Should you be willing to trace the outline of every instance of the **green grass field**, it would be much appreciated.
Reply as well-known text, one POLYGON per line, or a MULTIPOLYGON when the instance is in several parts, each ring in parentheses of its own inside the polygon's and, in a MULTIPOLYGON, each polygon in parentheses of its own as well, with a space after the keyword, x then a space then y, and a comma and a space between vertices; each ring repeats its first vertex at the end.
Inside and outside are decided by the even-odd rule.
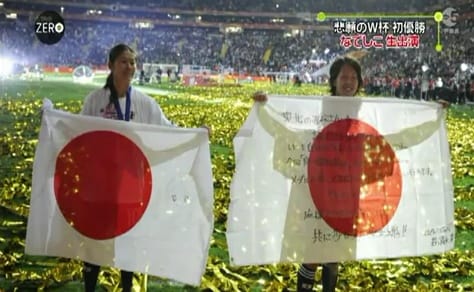
MULTIPOLYGON (((2 220, 0 227, 0 291, 82 291, 81 263, 67 259, 28 256, 23 253, 31 183, 31 169, 40 122, 41 99, 46 97, 52 100, 58 108, 73 112, 79 112, 84 97, 92 90, 102 85, 105 80, 105 76, 98 77, 93 85, 73 84, 68 75, 46 75, 45 80, 0 80, 0 113, 1 133, 0 144, 1 158, 0 177, 1 181, 0 198, 0 213, 2 220)), ((238 268, 229 266, 225 235, 225 223, 229 198, 229 186, 234 166, 232 139, 243 122, 252 104, 250 95, 257 90, 281 94, 326 94, 324 87, 305 84, 301 86, 263 84, 246 84, 236 87, 195 87, 189 88, 165 82, 160 85, 154 85, 140 88, 157 99, 168 118, 181 126, 196 127, 205 124, 212 128, 211 146, 215 194, 215 225, 206 272, 199 287, 184 286, 162 278, 140 275, 135 278, 136 291, 278 291, 287 286, 294 292, 296 264, 285 264, 238 268)), ((339 291, 408 291, 474 291, 474 128, 472 124, 474 108, 453 105, 448 110, 448 125, 455 190, 455 208, 456 228, 455 249, 442 255, 379 261, 367 261, 344 263, 340 270, 339 291)), ((119 275, 115 269, 102 269, 98 291, 118 291, 119 275)))

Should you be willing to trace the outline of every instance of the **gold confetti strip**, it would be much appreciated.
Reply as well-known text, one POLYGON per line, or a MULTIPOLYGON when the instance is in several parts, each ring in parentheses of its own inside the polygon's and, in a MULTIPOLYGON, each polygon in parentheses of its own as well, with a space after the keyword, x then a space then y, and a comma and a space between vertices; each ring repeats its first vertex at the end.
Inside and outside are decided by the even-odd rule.
POLYGON ((447 119, 448 133, 448 139, 451 151, 452 166, 453 178, 474 177, 474 140, 471 138, 474 137, 474 130, 471 119, 466 118, 453 117, 449 114, 447 119))
MULTIPOLYGON (((181 126, 190 127, 209 126, 212 130, 212 168, 214 176, 215 198, 215 228, 205 273, 199 290, 215 291, 280 291, 286 288, 295 292, 297 264, 286 264, 234 267, 229 264, 225 234, 225 226, 230 198, 229 189, 235 165, 232 144, 232 140, 245 119, 252 104, 251 94, 257 90, 273 91, 282 94, 326 94, 325 88, 316 93, 314 87, 304 86, 300 87, 269 85, 202 87, 185 88, 177 85, 170 89, 176 92, 165 96, 156 97, 168 118, 181 126)), ((0 225, 0 266, 5 282, 1 289, 24 291, 36 289, 40 291, 59 286, 70 281, 82 281, 82 262, 73 260, 49 257, 34 257, 24 255, 24 243, 31 188, 32 163, 39 130, 41 101, 29 99, 34 93, 27 93, 24 100, 17 97, 0 99, 0 116, 2 120, 0 140, 1 167, 0 203, 3 221, 0 225)), ((466 250, 456 249, 449 252, 435 256, 376 261, 345 262, 341 264, 337 291, 474 291, 474 252, 466 250)), ((471 119, 449 112, 447 117, 448 137, 451 153, 453 178, 464 183, 455 186, 455 201, 474 201, 474 187, 471 180, 474 175, 474 130, 471 119)), ((455 208, 456 230, 474 230, 474 215, 472 209, 455 208)), ((99 278, 100 285, 108 291, 112 291, 119 286, 119 272, 115 269, 102 269, 99 278)), ((54 104, 56 108, 76 113, 80 111, 82 101, 68 101, 54 104)), ((145 287, 147 282, 145 275, 137 275, 134 279, 134 286, 138 289, 145 287)), ((163 283, 163 287, 171 287, 167 280, 149 276, 148 281, 163 283)), ((316 281, 320 282, 321 272, 321 267, 316 272, 316 281)))
POLYGON ((458 201, 473 201, 474 199, 474 186, 470 186, 468 187, 462 186, 464 187, 455 187, 454 192, 455 200, 458 201))
POLYGON ((455 211, 455 226, 460 229, 466 229, 473 230, 474 232, 474 210, 470 210, 466 208, 456 208, 455 211))

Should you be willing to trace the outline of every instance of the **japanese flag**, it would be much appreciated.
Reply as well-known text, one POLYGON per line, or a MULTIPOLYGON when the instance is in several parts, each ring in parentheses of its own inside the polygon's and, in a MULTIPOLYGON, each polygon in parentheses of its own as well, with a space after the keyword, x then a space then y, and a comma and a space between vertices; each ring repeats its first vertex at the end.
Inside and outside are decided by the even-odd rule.
POLYGON ((454 211, 450 156, 444 120, 444 112, 438 104, 387 98, 320 97, 305 97, 271 96, 264 105, 256 104, 234 140, 236 168, 230 188, 231 199, 227 224, 227 239, 232 263, 238 265, 261 264, 280 262, 297 262, 316 263, 423 255, 443 252, 454 247, 454 211))
POLYGON ((77 115, 49 109, 44 112, 33 168, 33 181, 26 242, 26 254, 57 256, 83 260, 95 264, 169 278, 192 285, 198 285, 204 273, 213 226, 213 190, 208 135, 206 129, 186 129, 165 127, 77 115))

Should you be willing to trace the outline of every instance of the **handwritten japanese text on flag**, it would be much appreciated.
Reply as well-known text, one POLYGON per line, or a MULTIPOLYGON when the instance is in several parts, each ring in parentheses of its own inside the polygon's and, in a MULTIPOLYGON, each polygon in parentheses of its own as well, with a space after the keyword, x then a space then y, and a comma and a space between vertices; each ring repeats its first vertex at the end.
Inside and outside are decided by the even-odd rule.
POLYGON ((236 169, 231 186, 231 202, 228 215, 227 238, 232 262, 237 265, 260 264, 276 262, 328 262, 374 258, 388 258, 438 253, 451 249, 454 243, 453 192, 449 152, 442 108, 435 104, 386 98, 319 97, 295 97, 271 96, 266 104, 256 104, 234 140, 236 169))

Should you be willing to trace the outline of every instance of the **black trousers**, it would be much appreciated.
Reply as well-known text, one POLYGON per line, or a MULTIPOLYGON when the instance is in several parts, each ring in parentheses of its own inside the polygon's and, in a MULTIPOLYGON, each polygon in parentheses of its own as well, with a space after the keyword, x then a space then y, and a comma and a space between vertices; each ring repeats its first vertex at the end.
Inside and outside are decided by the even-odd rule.
MULTIPOLYGON (((85 292, 94 292, 96 287, 98 277, 100 269, 100 266, 85 262, 84 261, 83 276, 85 288, 85 292)), ((133 272, 125 271, 121 271, 121 279, 122 291, 126 292, 130 292, 132 287, 133 272)))
MULTIPOLYGON (((327 263, 322 265, 322 292, 333 292, 336 290, 336 286, 338 277, 338 263, 327 263)), ((308 292, 313 291, 314 281, 314 276, 315 270, 304 264, 302 264, 298 272, 297 279, 297 292, 308 292)))
POLYGON ((329 292, 335 291, 338 277, 338 263, 328 263, 322 265, 322 287, 324 292, 329 292))

